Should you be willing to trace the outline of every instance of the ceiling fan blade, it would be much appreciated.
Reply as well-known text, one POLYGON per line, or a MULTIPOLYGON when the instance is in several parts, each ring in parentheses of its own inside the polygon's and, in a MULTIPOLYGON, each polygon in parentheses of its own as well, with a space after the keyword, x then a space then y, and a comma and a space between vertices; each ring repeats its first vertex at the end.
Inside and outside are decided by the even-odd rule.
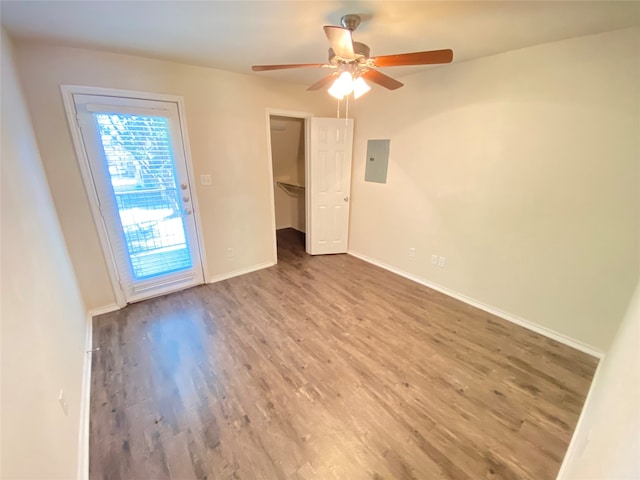
POLYGON ((323 67, 325 64, 287 64, 283 65, 255 65, 251 67, 253 71, 264 71, 286 69, 302 68, 311 67, 323 67))
POLYGON ((322 88, 333 81, 337 76, 337 73, 334 72, 324 77, 320 80, 309 87, 306 89, 309 91, 318 90, 322 88))
POLYGON ((388 89, 393 90, 397 89, 403 86, 404 84, 376 70, 367 70, 360 75, 364 78, 378 84, 388 89))
POLYGON ((438 50, 381 56, 373 58, 374 65, 377 67, 398 66, 420 65, 435 64, 450 63, 453 59, 453 51, 450 49, 446 49, 442 50, 438 50))
POLYGON ((334 26, 324 26, 324 31, 334 52, 337 56, 347 60, 350 60, 355 58, 352 39, 352 35, 350 30, 346 28, 334 26))

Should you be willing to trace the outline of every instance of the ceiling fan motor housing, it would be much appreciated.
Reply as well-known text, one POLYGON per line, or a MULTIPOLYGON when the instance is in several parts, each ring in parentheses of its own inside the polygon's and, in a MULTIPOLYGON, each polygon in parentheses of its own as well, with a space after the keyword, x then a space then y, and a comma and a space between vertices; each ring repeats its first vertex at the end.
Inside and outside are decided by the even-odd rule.
POLYGON ((353 50, 355 54, 355 59, 344 59, 337 56, 332 48, 329 48, 329 63, 332 65, 337 65, 349 63, 353 63, 364 64, 369 59, 370 53, 370 47, 367 45, 360 42, 353 41, 353 50))

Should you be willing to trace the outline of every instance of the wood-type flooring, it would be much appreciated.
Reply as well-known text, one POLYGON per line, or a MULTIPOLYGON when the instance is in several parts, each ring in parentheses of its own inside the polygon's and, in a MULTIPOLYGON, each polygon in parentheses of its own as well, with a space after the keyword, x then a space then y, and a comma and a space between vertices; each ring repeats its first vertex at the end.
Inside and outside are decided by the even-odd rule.
POLYGON ((94 319, 93 344, 100 349, 93 356, 90 420, 90 479, 299 479, 315 480, 450 479, 555 479, 598 362, 594 358, 348 255, 308 256, 301 233, 288 229, 277 232, 279 264, 268 269, 141 302, 94 319))

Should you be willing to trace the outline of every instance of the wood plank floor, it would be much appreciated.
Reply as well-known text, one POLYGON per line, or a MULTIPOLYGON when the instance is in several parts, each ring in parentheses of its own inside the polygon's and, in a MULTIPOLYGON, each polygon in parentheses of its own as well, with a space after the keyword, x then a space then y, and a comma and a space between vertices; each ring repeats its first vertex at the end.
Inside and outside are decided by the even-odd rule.
POLYGON ((591 357, 347 255, 310 257, 304 253, 302 235, 292 230, 278 231, 279 265, 258 272, 142 302, 94 319, 94 347, 101 346, 93 360, 90 435, 90 477, 94 479, 471 479, 555 479, 598 361, 591 357))

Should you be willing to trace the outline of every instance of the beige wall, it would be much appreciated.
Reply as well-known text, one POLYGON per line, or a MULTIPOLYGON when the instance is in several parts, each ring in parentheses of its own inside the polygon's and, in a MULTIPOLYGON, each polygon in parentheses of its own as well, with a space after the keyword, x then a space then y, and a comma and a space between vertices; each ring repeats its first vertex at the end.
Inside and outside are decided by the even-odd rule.
POLYGON ((640 479, 640 290, 636 288, 635 294, 609 351, 599 368, 583 411, 558 477, 561 480, 640 479))
POLYGON ((310 94, 304 86, 286 84, 251 76, 145 58, 88 50, 17 43, 17 62, 55 205, 87 307, 92 309, 114 304, 114 298, 71 141, 59 89, 60 84, 87 85, 180 95, 185 99, 188 130, 195 176, 212 174, 212 186, 196 185, 209 277, 214 278, 274 260, 273 227, 270 186, 272 174, 268 167, 266 108, 317 113, 331 107, 322 93, 310 94), (227 258, 227 248, 234 248, 234 257, 227 258))
POLYGON ((305 228, 305 200, 304 191, 296 191, 294 197, 275 185, 275 180, 305 186, 305 138, 304 119, 278 116, 271 116, 271 141, 276 221, 276 229, 291 227, 304 232, 305 228))
POLYGON ((363 255, 604 351, 610 343, 638 278, 640 205, 639 198, 639 29, 634 29, 573 39, 447 66, 403 78, 406 87, 391 93, 378 88, 355 103, 355 130, 350 237, 350 250, 363 255), (364 182, 366 140, 391 138, 391 150, 387 185, 364 182), (429 263, 432 253, 447 257, 446 267, 440 268, 429 263), (410 247, 416 248, 415 259, 407 256, 410 247))
MULTIPOLYGON (((391 93, 378 88, 357 102, 350 249, 605 351, 613 337, 637 281, 640 209, 638 199, 639 33, 636 29, 570 40, 435 69, 405 78, 406 87, 391 93), (386 186, 363 182, 366 139, 391 138, 390 169, 386 186), (448 257, 445 269, 430 265, 431 253, 448 257), (408 248, 416 247, 416 258, 408 257, 408 248)), ((85 325, 84 308, 63 240, 64 236, 87 308, 100 308, 114 301, 67 128, 58 85, 80 84, 182 95, 185 99, 195 175, 212 173, 212 187, 197 186, 211 278, 271 260, 270 172, 267 167, 265 107, 325 113, 335 105, 323 94, 308 94, 304 88, 200 67, 94 51, 29 44, 17 45, 17 61, 34 123, 30 124, 3 32, 2 57, 2 477, 75 477, 85 325), (62 231, 57 223, 33 134, 34 128, 62 231), (62 386, 69 401, 69 417, 62 415, 56 396, 62 386), (225 253, 232 246, 236 255, 230 260, 225 253)), ((637 296, 600 372, 576 442, 586 436, 597 439, 584 447, 616 473, 638 465, 618 459, 605 445, 610 435, 637 441, 637 429, 626 430, 624 419, 638 394, 635 384, 611 397, 613 385, 621 385, 628 364, 637 364, 637 296), (610 425, 602 411, 621 410, 610 425), (622 396, 630 401, 610 406, 607 402, 622 396)), ((568 479, 587 473, 566 466, 568 479)))
POLYGON ((1 313, 1 460, 0 477, 5 479, 22 478, 75 478, 77 469, 81 394, 86 328, 85 310, 52 203, 30 121, 14 67, 10 42, 3 29, 1 51, 2 142, 1 195, 1 274, 2 290, 1 313), (60 388, 64 389, 68 404, 68 417, 57 404, 60 388))

